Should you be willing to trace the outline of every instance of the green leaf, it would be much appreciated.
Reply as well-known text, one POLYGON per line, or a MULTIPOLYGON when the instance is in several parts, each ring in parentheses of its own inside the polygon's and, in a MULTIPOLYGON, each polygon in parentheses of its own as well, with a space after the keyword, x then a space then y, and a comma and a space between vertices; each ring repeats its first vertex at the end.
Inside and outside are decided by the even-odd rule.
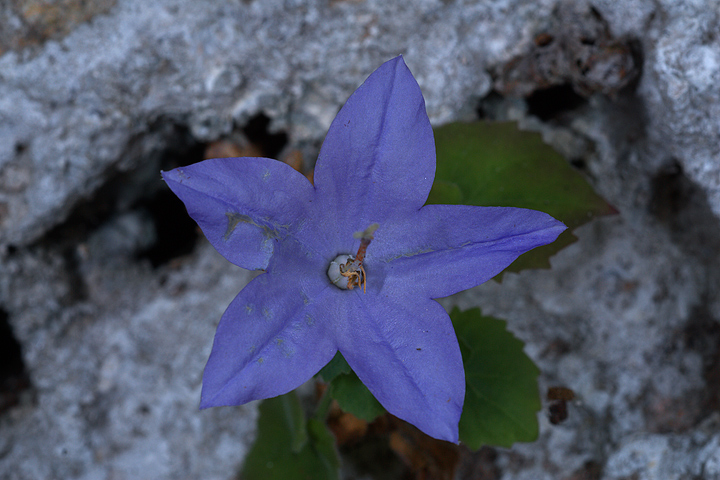
POLYGON ((506 270, 515 272, 529 268, 549 268, 549 256, 577 240, 570 231, 598 216, 617 213, 615 209, 599 196, 579 173, 571 167, 565 159, 543 141, 538 133, 519 131, 515 122, 494 123, 476 122, 447 124, 434 130, 437 155, 437 165, 435 181, 427 203, 460 204, 483 206, 520 207, 542 211, 565 223, 570 228, 552 244, 537 248, 521 256, 506 270))
POLYGON ((341 409, 354 415, 359 418, 370 422, 386 412, 382 406, 357 376, 353 371, 351 373, 339 375, 330 383, 330 396, 337 401, 341 409))
POLYGON ((352 370, 339 351, 335 356, 318 374, 328 385, 330 397, 337 401, 341 409, 369 422, 386 412, 385 410, 352 370))
POLYGON ((478 308, 462 312, 455 307, 450 315, 460 344, 466 376, 466 392, 464 406, 459 426, 461 440, 472 449, 477 449, 484 445, 510 447, 513 443, 534 441, 538 435, 537 413, 541 407, 537 378, 540 372, 533 362, 523 353, 523 343, 506 330, 506 322, 492 317, 483 316, 478 308))
POLYGON ((316 374, 321 377, 327 384, 339 375, 349 373, 352 371, 346 360, 344 358, 339 351, 338 351, 331 361, 316 374))
POLYGON ((334 480, 339 478, 339 459, 335 446, 335 439, 324 423, 314 418, 306 421, 296 394, 291 392, 285 395, 264 400, 259 408, 258 432, 256 441, 246 458, 241 475, 242 480, 334 480))
POLYGON ((308 421, 308 429, 314 450, 318 459, 328 474, 326 477, 315 477, 318 478, 325 478, 332 479, 339 478, 340 461, 336 446, 336 440, 334 436, 328 428, 324 420, 320 420, 316 418, 310 418, 308 421))

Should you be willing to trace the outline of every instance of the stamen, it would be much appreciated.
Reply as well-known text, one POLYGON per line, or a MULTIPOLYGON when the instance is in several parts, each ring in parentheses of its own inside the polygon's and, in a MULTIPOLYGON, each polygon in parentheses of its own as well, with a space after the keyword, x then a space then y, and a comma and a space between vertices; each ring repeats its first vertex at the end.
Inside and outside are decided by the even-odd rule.
POLYGON ((357 255, 353 257, 349 255, 341 255, 332 262, 328 271, 328 275, 333 283, 341 288, 352 290, 355 286, 362 286, 365 294, 367 281, 366 274, 362 263, 366 254, 367 247, 374 238, 374 233, 379 226, 376 222, 363 231, 356 232, 353 236, 361 240, 357 255), (339 282, 341 276, 347 278, 347 282, 345 287, 340 286, 339 282))
POLYGON ((340 265, 339 269, 342 276, 347 278, 347 289, 352 290, 356 286, 362 285, 364 293, 366 292, 366 280, 364 268, 360 264, 359 267, 354 267, 354 262, 350 259, 348 259, 346 264, 340 265), (354 268, 359 268, 359 272, 357 269, 351 270, 354 268))

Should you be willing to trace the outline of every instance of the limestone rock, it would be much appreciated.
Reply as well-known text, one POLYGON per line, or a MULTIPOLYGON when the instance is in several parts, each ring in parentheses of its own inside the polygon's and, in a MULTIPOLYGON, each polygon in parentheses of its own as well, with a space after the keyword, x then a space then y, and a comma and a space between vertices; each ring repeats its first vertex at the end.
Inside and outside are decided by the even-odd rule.
POLYGON ((595 222, 578 231, 579 241, 553 259, 554 270, 507 275, 500 286, 492 282, 444 301, 505 318, 543 371, 541 386, 564 385, 578 393, 565 423, 552 426, 542 414, 540 440, 489 456, 503 479, 630 478, 662 479, 696 475, 718 478, 717 436, 711 428, 720 400, 715 388, 720 378, 720 141, 720 3, 716 0, 648 0, 575 2, 515 0, 472 2, 457 0, 380 1, 332 0, 153 0, 13 0, 0 7, 0 323, 7 323, 21 349, 24 368, 11 383, 0 380, 0 479, 190 478, 233 479, 254 436, 255 406, 197 410, 202 370, 222 311, 252 275, 227 263, 204 241, 160 180, 159 170, 201 160, 206 143, 246 134, 263 117, 261 135, 302 153, 305 166, 311 165, 330 122, 350 93, 382 62, 401 53, 423 89, 431 120, 436 124, 478 117, 515 120, 538 132, 578 167, 621 215, 595 222), (562 47, 548 53, 549 36, 562 47), (505 88, 511 79, 523 88, 505 88))

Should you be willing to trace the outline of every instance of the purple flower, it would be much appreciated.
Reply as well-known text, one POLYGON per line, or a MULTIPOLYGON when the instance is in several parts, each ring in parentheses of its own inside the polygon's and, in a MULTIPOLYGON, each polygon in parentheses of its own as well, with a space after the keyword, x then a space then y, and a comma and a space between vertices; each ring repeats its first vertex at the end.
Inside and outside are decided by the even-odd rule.
POLYGON ((434 140, 421 91, 401 56, 382 64, 352 95, 332 123, 317 161, 313 185, 288 165, 266 158, 218 158, 163 173, 163 178, 181 200, 213 246, 229 261, 243 268, 265 270, 238 294, 220 320, 211 354, 204 372, 201 408, 239 404, 283 394, 301 385, 328 363, 339 350, 362 381, 388 411, 434 437, 456 443, 465 390, 465 381, 460 349, 448 314, 435 300, 481 284, 499 273, 522 253, 553 241, 566 226, 544 213, 525 209, 424 204, 433 183, 435 168, 434 140))

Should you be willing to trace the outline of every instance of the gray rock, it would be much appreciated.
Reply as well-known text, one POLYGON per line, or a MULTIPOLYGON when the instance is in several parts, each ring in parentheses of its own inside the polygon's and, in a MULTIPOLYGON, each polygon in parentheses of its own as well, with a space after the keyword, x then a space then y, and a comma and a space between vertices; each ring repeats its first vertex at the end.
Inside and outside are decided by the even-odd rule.
POLYGON ((542 413, 540 439, 533 444, 517 446, 512 450, 523 457, 524 469, 511 473, 516 460, 511 456, 501 459, 507 479, 542 478, 541 472, 554 474, 550 478, 566 478, 590 460, 603 464, 607 449, 640 431, 690 428, 702 414, 693 397, 699 398, 704 387, 702 359, 698 353, 688 349, 678 337, 694 312, 693 307, 698 303, 703 267, 697 264, 681 264, 682 254, 661 231, 655 230, 652 244, 646 243, 646 235, 654 228, 628 225, 621 217, 599 221, 578 230, 580 241, 554 257, 552 270, 505 275, 501 284, 490 282, 444 301, 464 308, 480 305, 484 313, 508 320, 510 329, 526 343, 526 351, 541 369, 541 386, 565 385, 575 391, 578 401, 569 405, 569 419, 561 425, 551 425, 542 413))
POLYGON ((717 36, 720 6, 717 1, 593 1, 599 18, 584 2, 574 6, 554 0, 486 2, 424 0, 413 2, 296 0, 191 2, 187 0, 57 1, 55 6, 30 0, 0 7, 0 89, 0 304, 20 344, 32 386, 14 407, 0 414, 0 479, 69 478, 233 478, 254 436, 255 406, 197 411, 201 376, 218 319, 251 275, 228 264, 202 240, 190 254, 155 267, 141 254, 166 234, 145 204, 164 188, 157 173, 168 157, 182 157, 191 146, 225 137, 262 111, 305 152, 314 152, 345 98, 383 61, 402 53, 421 86, 434 124, 473 117, 479 99, 488 117, 520 120, 522 127, 537 130, 564 155, 585 165, 584 174, 622 214, 582 227, 577 243, 553 258, 553 270, 507 275, 502 284, 490 283, 444 301, 505 318, 543 372, 540 386, 567 385, 579 394, 566 423, 551 425, 542 413, 540 440, 499 452, 497 462, 505 479, 568 478, 591 473, 604 478, 720 478, 713 410, 720 400, 709 387, 719 374, 717 322, 720 318, 720 143, 720 41, 717 36), (584 99, 579 107, 543 122, 521 100, 486 97, 508 66, 520 66, 521 94, 569 81, 584 99), (538 55, 545 30, 564 31, 563 50, 538 55), (640 68, 627 55, 631 45, 643 62, 639 77, 623 76, 622 68, 640 68), (588 32, 602 36, 600 43, 578 37, 588 32), (602 57, 615 44, 624 54, 602 57), (542 82, 525 75, 542 72, 542 82))
POLYGON ((604 478, 620 480, 624 478, 653 479, 701 478, 711 480, 720 478, 720 436, 717 435, 718 419, 716 414, 698 427, 694 433, 686 435, 639 435, 624 442, 620 447, 608 460, 604 478))
POLYGON ((645 76, 639 91, 646 104, 651 150, 648 161, 654 160, 660 162, 673 158, 679 160, 689 177, 706 189, 711 207, 716 215, 720 215, 720 141, 720 105, 717 85, 720 80, 720 40, 716 34, 720 26, 720 2, 714 1, 697 3, 665 1, 661 2, 655 17, 648 30, 645 76))
POLYGON ((286 128, 296 141, 322 138, 340 105, 374 68, 394 55, 404 53, 423 88, 431 117, 437 122, 446 122, 468 107, 468 100, 486 94, 491 84, 484 65, 507 59, 518 40, 516 35, 530 19, 547 10, 551 4, 519 3, 512 13, 503 7, 480 4, 469 8, 427 0, 408 6, 400 4, 301 2, 215 2, 211 5, 169 0, 155 2, 119 1, 109 15, 98 15, 59 40, 50 40, 30 58, 13 50, 0 57, 0 216, 0 244, 25 244, 64 219, 74 204, 101 186, 109 171, 133 168, 169 139, 158 123, 186 124, 197 140, 216 139, 261 110, 274 119, 276 128, 286 128), (437 32, 429 38, 425 31, 437 32))
MULTIPOLYGON (((63 260, 50 252, 35 251, 13 257, 4 264, 13 275, 13 280, 4 279, 2 296, 31 375, 34 397, 0 418, 2 433, 0 449, 0 479, 79 478, 193 478, 228 479, 238 467, 253 438, 256 411, 253 406, 198 410, 202 370, 210 350, 214 329, 225 307, 250 277, 249 273, 229 264, 205 242, 194 257, 184 260, 177 268, 154 272, 145 264, 132 263, 111 240, 101 253, 96 247, 109 230, 102 229, 86 245, 79 245, 81 277, 87 297, 78 302, 68 297, 80 287, 72 282, 79 278, 68 275, 63 260)), ((124 216, 107 228, 129 223, 124 216)))

